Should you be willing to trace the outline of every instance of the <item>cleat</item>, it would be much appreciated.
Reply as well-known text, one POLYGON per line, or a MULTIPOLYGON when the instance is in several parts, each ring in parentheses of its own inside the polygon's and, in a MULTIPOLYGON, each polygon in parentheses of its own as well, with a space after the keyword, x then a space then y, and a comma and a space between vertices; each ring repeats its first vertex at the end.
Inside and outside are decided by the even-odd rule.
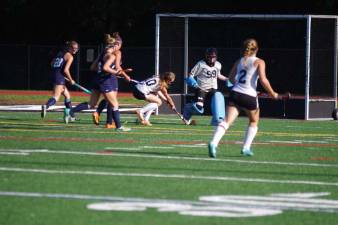
POLYGON ((214 158, 216 158, 216 154, 217 150, 216 149, 216 145, 215 145, 210 142, 209 141, 208 148, 209 157, 214 158))
POLYGON ((190 125, 191 121, 191 119, 187 120, 184 120, 185 125, 190 125))
POLYGON ((121 127, 115 129, 116 131, 121 132, 126 132, 131 131, 131 128, 129 128, 121 126, 121 127))
POLYGON ((99 125, 100 119, 100 115, 96 112, 95 111, 92 115, 93 122, 95 125, 99 125))
POLYGON ((105 128, 109 129, 113 129, 117 127, 116 126, 115 123, 109 124, 108 122, 105 126, 105 128))
POLYGON ((242 155, 247 156, 252 156, 255 154, 249 149, 242 149, 241 152, 242 155))
POLYGON ((47 109, 46 105, 42 105, 41 108, 41 118, 45 118, 46 117, 47 109))
POLYGON ((145 120, 141 122, 142 125, 147 126, 152 126, 152 124, 148 121, 145 120))
POLYGON ((79 118, 70 116, 70 122, 74 122, 80 120, 79 118))

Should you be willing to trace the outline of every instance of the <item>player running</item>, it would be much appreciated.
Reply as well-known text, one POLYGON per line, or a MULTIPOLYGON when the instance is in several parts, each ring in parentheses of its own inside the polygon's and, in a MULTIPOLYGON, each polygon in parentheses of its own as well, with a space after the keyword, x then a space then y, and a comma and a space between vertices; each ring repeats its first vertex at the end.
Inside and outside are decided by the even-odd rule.
POLYGON ((266 76, 265 67, 265 61, 257 57, 258 47, 257 41, 254 39, 246 39, 243 44, 242 56, 233 66, 230 72, 229 78, 234 85, 230 93, 229 102, 227 106, 225 120, 219 123, 214 133, 213 137, 208 146, 209 150, 209 156, 215 158, 216 156, 216 149, 222 137, 238 116, 241 109, 248 115, 249 122, 244 139, 243 147, 240 153, 246 156, 253 156, 254 154, 251 149, 251 145, 256 135, 258 129, 259 115, 260 110, 259 108, 256 89, 257 87, 257 80, 259 79, 262 86, 272 98, 277 99, 279 95, 272 88, 269 81, 266 76))
POLYGON ((175 105, 172 99, 169 95, 167 91, 168 87, 174 82, 175 78, 175 74, 172 72, 165 72, 158 76, 154 76, 149 78, 145 80, 134 84, 132 88, 133 95, 136 99, 148 101, 149 103, 140 109, 136 111, 139 121, 142 125, 146 126, 150 126, 152 125, 149 120, 151 115, 162 103, 162 99, 167 102, 170 107, 174 110, 176 109, 175 105))
POLYGON ((187 81, 188 86, 195 88, 195 101, 191 103, 187 103, 184 107, 183 117, 187 121, 186 124, 188 125, 192 122, 191 118, 193 114, 202 115, 204 112, 204 106, 207 99, 211 99, 211 107, 213 116, 212 123, 213 125, 217 125, 218 121, 224 119, 224 95, 217 91, 218 85, 217 80, 228 81, 228 78, 221 74, 222 65, 217 59, 217 49, 212 47, 206 49, 205 56, 203 60, 198 61, 191 71, 186 81, 187 81))
POLYGON ((70 68, 73 62, 74 58, 73 56, 78 52, 79 48, 79 44, 75 41, 67 41, 64 49, 58 52, 56 56, 52 59, 51 66, 52 72, 51 72, 53 84, 54 85, 53 92, 53 96, 46 103, 46 104, 41 106, 41 118, 45 118, 48 109, 58 101, 61 95, 65 96, 64 97, 64 102, 66 109, 71 110, 71 100, 70 94, 66 86, 66 78, 71 85, 75 83, 72 77, 70 72, 70 68))

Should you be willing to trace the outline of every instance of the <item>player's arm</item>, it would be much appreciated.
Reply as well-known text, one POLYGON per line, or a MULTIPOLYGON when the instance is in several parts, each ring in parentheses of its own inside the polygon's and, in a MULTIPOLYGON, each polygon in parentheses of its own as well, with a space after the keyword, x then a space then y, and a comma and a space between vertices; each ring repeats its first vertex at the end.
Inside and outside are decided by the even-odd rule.
POLYGON ((158 93, 158 94, 162 99, 168 103, 173 110, 176 108, 174 103, 172 99, 169 95, 166 88, 165 87, 161 87, 159 92, 158 93))
POLYGON ((277 99, 278 97, 278 93, 275 92, 271 86, 269 81, 266 76, 265 67, 266 69, 265 61, 261 59, 258 59, 255 63, 257 62, 258 66, 257 68, 260 82, 263 87, 268 93, 272 98, 277 99))
POLYGON ((72 77, 70 73, 70 68, 72 64, 73 60, 73 55, 72 57, 71 53, 66 53, 64 57, 66 63, 65 64, 63 72, 66 77, 72 85, 76 82, 72 79, 72 77))
POLYGON ((217 78, 220 80, 225 81, 229 79, 229 78, 221 74, 218 74, 217 78))
POLYGON ((118 75, 122 75, 128 82, 131 80, 127 73, 123 71, 123 68, 121 66, 121 61, 122 55, 121 51, 117 51, 114 53, 116 57, 115 62, 115 68, 119 71, 118 75))
POLYGON ((239 60, 237 60, 232 67, 229 73, 228 77, 231 83, 234 84, 236 83, 236 78, 237 66, 239 62, 239 60))
POLYGON ((200 63, 197 63, 193 68, 186 79, 185 80, 187 84, 189 87, 198 88, 198 84, 196 79, 195 78, 195 77, 198 72, 200 67, 200 63))
POLYGON ((102 69, 103 69, 104 72, 112 74, 117 74, 120 72, 116 69, 110 68, 113 63, 115 59, 115 55, 111 54, 107 54, 104 58, 105 58, 105 62, 102 69))

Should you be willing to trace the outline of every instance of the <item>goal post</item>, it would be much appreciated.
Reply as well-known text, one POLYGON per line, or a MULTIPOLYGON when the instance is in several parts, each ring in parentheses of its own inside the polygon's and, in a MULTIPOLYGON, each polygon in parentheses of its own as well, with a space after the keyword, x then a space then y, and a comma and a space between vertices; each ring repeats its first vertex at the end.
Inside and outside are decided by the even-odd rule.
POLYGON ((281 93, 289 90, 295 97, 282 106, 280 102, 276 109, 283 109, 287 118, 299 118, 307 120, 314 119, 332 119, 331 114, 334 108, 337 108, 337 57, 338 53, 337 40, 338 33, 337 28, 338 16, 322 15, 286 15, 254 14, 177 14, 164 13, 156 15, 155 50, 155 73, 168 70, 175 72, 178 76, 172 91, 184 95, 188 94, 189 90, 184 81, 190 70, 196 62, 204 57, 205 48, 211 46, 216 47, 219 52, 219 60, 222 64, 222 73, 227 75, 234 61, 240 57, 240 48, 243 41, 247 38, 256 38, 260 46, 258 57, 262 57, 267 62, 267 75, 274 88, 281 93))

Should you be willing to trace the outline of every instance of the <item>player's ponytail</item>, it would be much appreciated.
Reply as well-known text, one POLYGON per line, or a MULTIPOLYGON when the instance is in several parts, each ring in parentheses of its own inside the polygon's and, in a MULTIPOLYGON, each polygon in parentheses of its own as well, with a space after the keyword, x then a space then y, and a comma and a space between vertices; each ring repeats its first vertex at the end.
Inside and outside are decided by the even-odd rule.
POLYGON ((112 45, 114 44, 116 40, 115 39, 114 37, 109 34, 104 34, 104 42, 107 46, 112 45))
POLYGON ((243 43, 242 55, 245 57, 251 56, 255 54, 257 52, 258 48, 258 44, 256 40, 252 38, 248 39, 246 39, 243 43))

